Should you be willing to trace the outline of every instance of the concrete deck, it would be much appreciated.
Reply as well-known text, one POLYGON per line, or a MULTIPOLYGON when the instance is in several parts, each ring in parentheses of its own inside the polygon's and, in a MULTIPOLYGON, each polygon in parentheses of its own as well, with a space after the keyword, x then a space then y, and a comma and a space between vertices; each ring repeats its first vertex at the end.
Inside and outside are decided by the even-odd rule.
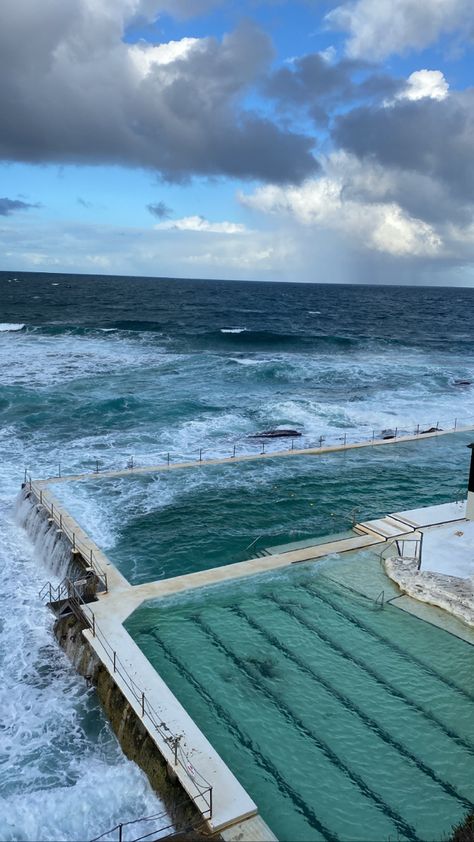
MULTIPOLYGON (((396 513, 393 517, 410 524, 423 537, 420 566, 417 561, 393 555, 385 560, 385 572, 411 598, 437 607, 460 620, 468 626, 474 628, 474 522, 465 519, 466 501, 457 502, 396 513)), ((397 607, 409 610, 408 603, 397 600, 397 607)))

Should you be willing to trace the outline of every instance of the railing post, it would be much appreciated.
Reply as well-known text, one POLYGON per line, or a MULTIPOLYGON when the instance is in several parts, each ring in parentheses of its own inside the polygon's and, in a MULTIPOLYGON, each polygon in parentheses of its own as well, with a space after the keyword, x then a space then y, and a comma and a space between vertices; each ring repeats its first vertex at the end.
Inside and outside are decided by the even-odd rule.
POLYGON ((236 447, 234 443, 233 450, 232 458, 235 458, 236 452, 236 447))
POLYGON ((95 619, 95 615, 96 614, 92 613, 92 632, 94 637, 96 636, 95 619))
POLYGON ((42 492, 41 488, 39 494, 39 499, 41 505, 43 503, 42 492))
POLYGON ((142 692, 141 701, 141 714, 142 718, 144 717, 145 707, 145 694, 146 693, 142 692))
POLYGON ((416 435, 418 435, 420 430, 420 426, 418 422, 416 430, 416 435))
POLYGON ((167 456, 167 462, 169 468, 170 462, 170 455, 168 451, 167 456))
POLYGON ((113 671, 116 672, 116 652, 114 649, 113 656, 113 671))
POLYGON ((395 438, 397 437, 398 429, 398 427, 396 427, 395 430, 395 438))
POLYGON ((344 432, 344 440, 343 442, 345 447, 346 445, 346 432, 344 432))
POLYGON ((91 568, 93 565, 93 551, 91 547, 90 552, 90 562, 91 568))
POLYGON ((59 526, 61 530, 62 528, 62 513, 60 513, 59 518, 59 526))
POLYGON ((199 461, 202 462, 202 449, 200 449, 199 452, 199 461))
POLYGON ((122 842, 123 838, 122 832, 123 828, 123 826, 121 823, 118 827, 119 834, 118 841, 118 842, 122 842))
POLYGON ((73 532, 72 535, 72 549, 74 550, 76 549, 75 538, 75 532, 73 532))
POLYGON ((53 520, 54 518, 54 505, 55 504, 51 503, 51 516, 53 520))
POLYGON ((291 439, 291 450, 295 449, 294 448, 294 439, 291 439))
POLYGON ((58 466, 58 476, 61 477, 61 463, 59 463, 58 466))
POLYGON ((262 444, 262 449, 261 454, 263 455, 265 452, 265 441, 263 441, 262 444))
POLYGON ((24 471, 24 483, 26 486, 27 480, 27 468, 25 468, 24 471))
POLYGON ((454 421, 454 430, 456 430, 457 426, 457 417, 454 421))
POLYGON ((210 814, 209 818, 212 818, 213 812, 213 789, 212 785, 209 789, 209 806, 210 814))
POLYGON ((376 440, 375 439, 375 430, 373 430, 372 433, 372 441, 376 440))

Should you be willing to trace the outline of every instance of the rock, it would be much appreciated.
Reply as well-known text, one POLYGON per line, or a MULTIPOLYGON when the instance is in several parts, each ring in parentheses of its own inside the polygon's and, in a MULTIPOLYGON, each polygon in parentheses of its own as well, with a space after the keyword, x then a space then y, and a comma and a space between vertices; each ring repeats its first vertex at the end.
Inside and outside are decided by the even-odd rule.
POLYGON ((271 438, 288 437, 293 438, 302 436, 301 432, 291 429, 271 429, 273 430, 262 431, 262 432, 250 435, 249 438, 271 438))

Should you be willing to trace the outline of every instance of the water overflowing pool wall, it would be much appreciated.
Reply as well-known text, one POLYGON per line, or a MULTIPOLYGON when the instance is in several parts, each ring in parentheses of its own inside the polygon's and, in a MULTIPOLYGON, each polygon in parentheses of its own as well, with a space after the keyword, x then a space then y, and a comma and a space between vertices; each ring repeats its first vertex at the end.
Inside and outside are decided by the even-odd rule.
MULTIPOLYGON (((186 830, 190 828, 199 829, 204 825, 202 816, 181 785, 175 772, 159 751, 146 728, 118 687, 110 671, 103 665, 83 634, 86 625, 76 616, 70 614, 56 620, 53 630, 55 637, 79 674, 95 687, 98 697, 126 756, 137 763, 146 773, 152 786, 162 799, 176 828, 186 830)), ((81 554, 73 550, 72 542, 63 531, 58 529, 57 524, 29 486, 25 485, 18 501, 17 518, 21 525, 27 530, 43 560, 57 579, 62 579, 67 576, 74 577, 88 569, 88 560, 81 554)))

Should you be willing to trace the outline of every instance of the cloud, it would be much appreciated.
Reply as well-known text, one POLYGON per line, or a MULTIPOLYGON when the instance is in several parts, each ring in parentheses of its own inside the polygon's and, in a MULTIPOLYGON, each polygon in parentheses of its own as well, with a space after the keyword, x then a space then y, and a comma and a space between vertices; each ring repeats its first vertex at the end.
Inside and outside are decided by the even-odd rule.
POLYGON ((421 50, 436 42, 441 35, 458 31, 468 32, 474 25, 474 5, 471 0, 357 0, 341 4, 327 14, 325 19, 328 27, 348 33, 346 48, 347 56, 369 60, 381 60, 392 54, 403 54, 411 50, 421 50))
POLYGON ((418 71, 413 72, 408 78, 406 87, 396 95, 398 99, 418 100, 426 97, 437 100, 444 100, 448 94, 449 85, 441 71, 435 70, 422 69, 418 71))
POLYGON ((34 204, 23 202, 24 201, 10 199, 6 197, 2 197, 4 198, 0 198, 0 216, 8 216, 15 212, 24 210, 28 210, 32 208, 37 208, 41 206, 38 204, 34 204))
POLYGON ((372 65, 358 59, 344 59, 336 63, 331 52, 309 54, 293 59, 290 65, 277 70, 269 77, 264 87, 266 95, 278 101, 281 107, 306 109, 317 123, 328 122, 330 109, 341 103, 347 104, 355 100, 379 100, 396 95, 403 85, 399 80, 375 70, 372 65), (358 79, 354 81, 356 74, 358 79))
POLYGON ((188 38, 164 45, 128 44, 122 40, 127 21, 140 12, 153 13, 169 4, 139 3, 133 0, 78 0, 72 4, 59 0, 2 0, 2 25, 0 29, 0 112, 2 116, 0 159, 14 161, 120 165, 153 169, 171 181, 183 181, 194 175, 219 176, 287 182, 302 179, 317 169, 311 138, 284 127, 244 105, 245 98, 266 74, 274 54, 270 39, 250 22, 221 38, 188 38))
POLYGON ((218 222, 211 222, 202 216, 195 215, 160 223, 155 226, 155 230, 164 230, 187 231, 202 232, 222 234, 241 234, 247 232, 245 226, 241 224, 226 221, 218 222))
POLYGON ((390 107, 359 107, 337 118, 333 131, 333 138, 336 144, 362 160, 375 162, 395 172, 411 174, 416 177, 432 180, 440 194, 444 194, 448 202, 457 201, 460 210, 465 207, 472 209, 474 201, 474 159, 472 154, 474 131, 474 88, 463 92, 453 93, 441 100, 426 96, 412 101, 407 99, 399 100, 390 107))
POLYGON ((79 273, 105 273, 110 274, 210 278, 289 279, 289 261, 300 261, 298 243, 281 231, 248 231, 243 251, 241 237, 223 235, 210 230, 201 230, 198 236, 194 230, 177 230, 83 224, 70 224, 46 221, 25 230, 13 217, 0 226, 0 250, 1 268, 7 269, 13 265, 18 269, 45 270, 79 273))
POLYGON ((151 214, 160 219, 164 219, 170 216, 172 209, 167 206, 163 201, 160 201, 156 203, 151 203, 147 205, 147 209, 151 214))
POLYGON ((240 199, 244 205, 268 214, 282 216, 286 215, 315 230, 324 229, 340 233, 361 251, 371 250, 395 257, 436 257, 442 246, 441 238, 433 226, 406 213, 395 201, 387 200, 388 183, 383 186, 383 173, 360 166, 356 160, 343 154, 336 154, 328 158, 325 175, 317 179, 311 179, 299 186, 286 187, 275 185, 266 185, 259 188, 251 195, 241 194, 240 199), (358 195, 357 184, 363 182, 366 192, 365 197, 358 195))

